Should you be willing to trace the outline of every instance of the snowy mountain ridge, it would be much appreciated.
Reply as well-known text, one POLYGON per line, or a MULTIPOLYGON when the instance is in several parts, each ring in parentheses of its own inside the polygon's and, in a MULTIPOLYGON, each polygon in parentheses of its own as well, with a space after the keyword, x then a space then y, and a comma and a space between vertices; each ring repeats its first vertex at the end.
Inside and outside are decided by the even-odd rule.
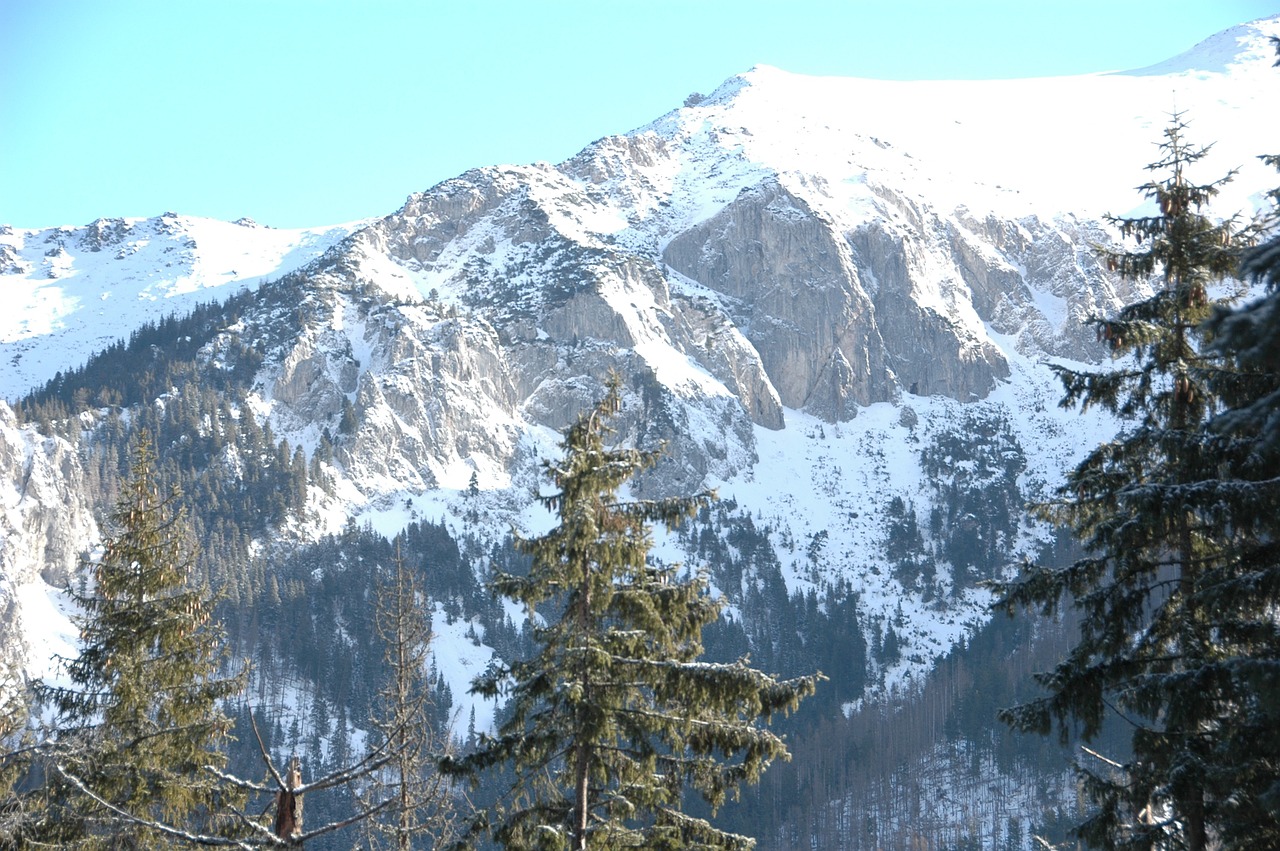
POLYGON ((225 300, 230 294, 283 274, 314 259, 357 228, 360 223, 308 229, 280 230, 260 226, 246 218, 232 223, 171 213, 146 219, 102 218, 82 227, 60 227, 34 230, 0 226, 0 286, 8 308, 0 318, 0 361, 6 365, 0 376, 0 398, 12 400, 52 379, 57 372, 80 366, 88 357, 149 321, 190 311, 197 303, 225 300))

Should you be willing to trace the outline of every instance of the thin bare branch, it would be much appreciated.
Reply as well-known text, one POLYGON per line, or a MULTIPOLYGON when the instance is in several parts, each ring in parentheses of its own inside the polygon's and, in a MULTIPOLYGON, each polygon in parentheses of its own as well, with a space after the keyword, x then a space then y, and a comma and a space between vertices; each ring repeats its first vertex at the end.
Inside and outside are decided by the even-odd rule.
POLYGON ((82 793, 113 814, 130 823, 145 827, 167 836, 177 838, 194 845, 251 849, 256 846, 243 840, 192 833, 155 820, 142 818, 109 802, 97 794, 79 777, 71 773, 59 762, 53 762, 54 766, 60 776, 69 782, 82 793))
POLYGON ((252 728, 259 747, 260 753, 272 777, 275 781, 279 789, 289 789, 279 772, 276 768, 264 743, 256 723, 252 709, 248 713, 252 728))
POLYGON ((1086 746, 1081 745, 1082 750, 1089 755, 1117 769, 1124 769, 1123 765, 1115 761, 1108 758, 1086 746))
POLYGON ((364 810, 344 820, 329 823, 319 828, 294 837, 293 841, 300 844, 317 836, 337 830, 363 820, 370 818, 388 807, 394 802, 395 798, 389 798, 372 807, 364 810))

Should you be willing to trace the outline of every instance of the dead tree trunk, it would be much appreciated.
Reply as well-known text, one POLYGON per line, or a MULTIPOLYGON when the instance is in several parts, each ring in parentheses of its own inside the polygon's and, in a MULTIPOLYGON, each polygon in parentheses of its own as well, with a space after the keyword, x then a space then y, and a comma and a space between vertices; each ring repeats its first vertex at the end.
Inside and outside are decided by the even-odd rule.
MULTIPOLYGON (((276 815, 274 825, 274 832, 277 837, 287 840, 302 835, 302 814, 301 797, 294 791, 302 785, 299 760, 297 756, 292 756, 284 787, 279 790, 276 797, 276 815)), ((301 847, 301 842, 296 843, 301 847)))

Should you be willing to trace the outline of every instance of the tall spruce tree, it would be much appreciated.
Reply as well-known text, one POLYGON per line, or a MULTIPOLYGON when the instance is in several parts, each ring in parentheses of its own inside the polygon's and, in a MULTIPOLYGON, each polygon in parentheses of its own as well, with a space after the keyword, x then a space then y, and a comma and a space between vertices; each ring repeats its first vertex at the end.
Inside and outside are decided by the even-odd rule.
POLYGON ((174 495, 159 495, 154 476, 154 459, 147 436, 142 435, 128 480, 109 523, 101 557, 88 565, 90 575, 82 588, 69 590, 79 612, 74 618, 82 637, 79 657, 64 661, 66 685, 38 684, 36 695, 56 712, 57 738, 50 748, 50 810, 40 839, 78 847, 146 848, 167 846, 160 834, 103 806, 95 797, 140 821, 150 820, 211 833, 225 803, 221 783, 204 768, 225 764, 224 742, 231 725, 219 703, 241 689, 241 678, 220 676, 221 633, 209 622, 212 607, 206 591, 189 583, 193 561, 181 515, 174 510, 174 495))
POLYGON ((473 774, 502 765, 515 769, 512 792, 492 814, 481 813, 472 825, 471 842, 488 829, 502 846, 518 849, 749 849, 755 840, 720 830, 684 810, 684 788, 695 790, 714 810, 744 782, 754 782, 773 759, 789 757, 783 740, 760 724, 776 713, 793 710, 815 687, 820 674, 781 681, 750 667, 745 659, 728 665, 700 662, 702 629, 718 617, 721 604, 709 596, 706 578, 649 562, 650 524, 676 525, 707 503, 711 496, 624 502, 617 493, 628 480, 657 461, 659 453, 606 447, 609 419, 621 409, 621 381, 613 376, 604 399, 565 432, 563 461, 545 464, 555 492, 538 498, 560 521, 547 535, 519 541, 519 549, 533 558, 528 576, 496 575, 491 587, 543 619, 533 630, 539 650, 533 659, 498 665, 475 681, 472 691, 488 697, 508 696, 507 718, 495 736, 482 736, 475 753, 443 763, 447 771, 473 774))
POLYGON ((1096 448, 1069 474, 1056 502, 1041 508, 1044 516, 1065 526, 1084 545, 1087 555, 1066 568, 1035 566, 1001 588, 1000 607, 1037 607, 1050 614, 1066 602, 1081 612, 1080 638, 1057 669, 1038 677, 1047 695, 1001 714, 1014 728, 1046 734, 1056 727, 1064 740, 1077 725, 1086 740, 1098 735, 1106 718, 1118 716, 1131 731, 1131 755, 1081 766, 1085 791, 1097 807, 1077 832, 1092 845, 1107 848, 1207 848, 1218 835, 1223 806, 1231 793, 1212 765, 1217 735, 1233 711, 1235 695, 1222 663, 1237 651, 1221 632, 1225 614, 1212 598, 1212 586, 1238 562, 1241 540, 1204 483, 1217 478, 1222 458, 1204 426, 1221 404, 1215 391, 1234 369, 1229 357, 1207 346, 1202 322, 1237 289, 1228 280, 1248 239, 1248 230, 1209 218, 1204 207, 1231 175, 1212 183, 1195 183, 1188 172, 1208 151, 1186 143, 1186 123, 1175 114, 1160 147, 1161 157, 1147 168, 1157 175, 1140 189, 1156 209, 1151 216, 1112 219, 1130 248, 1101 252, 1108 266, 1125 279, 1156 282, 1152 295, 1095 324, 1120 364, 1100 372, 1058 368, 1066 390, 1063 406, 1102 407, 1124 421, 1120 435, 1096 448))
MULTIPOLYGON (((1222 724, 1213 756, 1215 768, 1232 794, 1222 803, 1220 834, 1227 848, 1280 848, 1280 618, 1280 426, 1280 191, 1271 192, 1275 206, 1270 217, 1271 237, 1246 255, 1240 272, 1265 288, 1263 296, 1238 309, 1219 313, 1209 324, 1214 348, 1236 359, 1239 372, 1220 384, 1225 409, 1210 422, 1210 433, 1220 444, 1223 474, 1204 484, 1209 494, 1223 505, 1242 550, 1238 561, 1211 574, 1207 595, 1217 611, 1230 615, 1221 619, 1220 634, 1237 651, 1222 663, 1234 693, 1230 722, 1222 724)), ((1263 160, 1280 169, 1280 156, 1265 156, 1263 160)))

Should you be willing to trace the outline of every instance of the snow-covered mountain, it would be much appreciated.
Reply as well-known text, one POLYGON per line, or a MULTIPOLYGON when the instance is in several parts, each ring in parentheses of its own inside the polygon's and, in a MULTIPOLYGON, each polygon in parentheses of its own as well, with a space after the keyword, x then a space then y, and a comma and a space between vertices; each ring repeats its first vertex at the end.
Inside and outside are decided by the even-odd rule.
POLYGON ((261 226, 246 218, 233 223, 168 213, 148 219, 101 218, 85 226, 29 230, 0 225, 0 290, 6 308, 0 316, 0 398, 12 400, 52 379, 58 372, 80 367, 89 356, 130 335, 137 327, 171 314, 185 314, 200 303, 225 300, 230 294, 280 276, 313 260, 363 223, 283 231, 261 226))
MULTIPOLYGON (((1172 111, 1186 114, 1196 142, 1215 145, 1203 178, 1241 169, 1219 198, 1217 213, 1253 212, 1277 178, 1255 158, 1274 149, 1280 80, 1268 38, 1280 35, 1280 16, 1234 28, 1165 63, 1136 71, 1051 79, 966 82, 904 82, 804 77, 760 66, 631 133, 597 140, 567 162, 479 168, 409 197, 401 209, 375 222, 293 232, 168 215, 143 221, 100 220, 82 228, 0 232, 0 357, 5 398, 17 398, 150 320, 261 284, 232 323, 212 337, 199 356, 212 375, 236 342, 263 356, 238 417, 256 416, 311 457, 330 442, 304 511, 287 521, 281 539, 305 541, 356 522, 393 535, 415 518, 438 518, 459 531, 496 542, 509 526, 536 531, 548 522, 529 502, 539 459, 555 453, 556 432, 599 395, 606 373, 620 371, 628 389, 620 439, 670 448, 665 461, 639 484, 642 493, 687 493, 709 486, 766 532, 792 590, 849 581, 867 622, 894 620, 905 651, 879 675, 886 690, 921 674, 988 614, 975 581, 1039 550, 1050 534, 1023 517, 1022 504, 1045 495, 1076 458, 1115 424, 1059 410, 1049 362, 1099 362, 1103 356, 1086 321, 1142 295, 1106 274, 1093 248, 1116 238, 1103 217, 1141 208, 1137 191, 1172 111), (916 529, 909 570, 889 540, 897 529, 916 529)), ((11 481, 0 538, 0 600, 17 612, 38 576, 15 562, 44 556, 33 540, 83 541, 83 511, 57 508, 77 479, 75 456, 0 418, 0 482, 11 481), (22 514, 34 498, 47 514, 22 514)), ((476 641, 469 651, 437 653, 458 699, 490 651, 476 641)), ((689 559, 690 542, 676 535, 658 542, 662 556, 689 559)))
MULTIPOLYGON (((779 541, 827 540, 821 563, 812 565, 805 547, 777 547, 793 584, 854 576, 868 608, 902 605, 915 658, 925 664, 983 615, 981 594, 966 590, 944 616, 882 570, 886 504, 896 495, 917 508, 923 528, 943 491, 922 460, 957 431, 1006 425, 1025 462, 1013 471, 1022 499, 1036 499, 1110 424, 1060 411, 1046 359, 1096 361, 1102 356, 1085 321, 1137 297, 1100 269, 1092 245, 1112 239, 1102 215, 1131 212, 1174 102, 1215 146, 1207 178, 1241 167, 1219 210, 1248 209, 1276 179, 1255 160, 1272 142, 1267 116, 1280 84, 1264 47, 1280 23, 1274 19, 1235 29, 1182 56, 1165 74, 1103 74, 1052 80, 922 83, 807 78, 759 67, 632 133, 600 140, 566 163, 480 168, 409 198, 403 208, 361 230, 304 270, 311 316, 266 359, 257 398, 278 433, 311 450, 324 426, 336 429, 344 399, 353 402, 361 425, 336 451, 335 475, 343 483, 324 514, 335 525, 354 515, 392 534, 414 514, 455 516, 472 473, 492 497, 497 528, 525 508, 534 460, 553 451, 553 434, 594 398, 608 369, 620 370, 633 388, 624 439, 667 443, 672 451, 645 486, 666 493, 713 486, 776 529, 779 541), (1222 59, 1222 43, 1235 41, 1233 59, 1222 59)), ((1018 521, 991 555, 1010 561, 1032 552, 1045 533, 1018 521)), ((981 488, 956 457, 943 454, 950 487, 981 488)), ((265 311, 236 333, 267 339, 278 316, 265 311)), ((944 519, 925 547, 967 534, 961 518, 944 519)), ((942 566, 941 592, 962 584, 942 566)))

